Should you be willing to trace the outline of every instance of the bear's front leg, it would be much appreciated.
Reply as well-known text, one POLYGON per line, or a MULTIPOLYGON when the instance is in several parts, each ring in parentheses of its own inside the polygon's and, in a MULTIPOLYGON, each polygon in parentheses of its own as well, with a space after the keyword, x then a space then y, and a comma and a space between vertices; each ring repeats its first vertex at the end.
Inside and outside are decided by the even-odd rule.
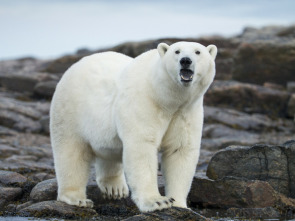
POLYGON ((133 200, 138 207, 141 212, 150 212, 156 210, 160 210, 165 208, 169 208, 172 206, 174 199, 169 197, 161 196, 158 189, 157 176, 158 163, 157 156, 157 147, 151 142, 135 142, 126 142, 124 145, 123 156, 123 160, 124 170, 126 175, 127 181, 131 190, 133 200))
POLYGON ((200 145, 197 147, 191 147, 193 148, 186 147, 182 147, 172 151, 164 151, 162 155, 162 166, 161 164, 163 174, 165 179, 165 195, 168 197, 174 197, 175 201, 172 206, 187 208, 186 198, 187 198, 195 172, 199 156, 200 145))

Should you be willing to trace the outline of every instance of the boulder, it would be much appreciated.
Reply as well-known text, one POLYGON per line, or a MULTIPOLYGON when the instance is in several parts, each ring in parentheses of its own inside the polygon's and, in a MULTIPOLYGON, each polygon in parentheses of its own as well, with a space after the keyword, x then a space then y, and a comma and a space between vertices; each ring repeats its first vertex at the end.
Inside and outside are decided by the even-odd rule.
POLYGON ((46 180, 39 183, 33 188, 30 194, 30 199, 35 202, 45 201, 52 200, 56 200, 57 196, 57 183, 56 179, 48 179, 50 180, 46 180))
POLYGON ((1 170, 0 171, 0 184, 6 185, 9 186, 16 186, 21 187, 27 182, 27 178, 18 173, 14 172, 7 171, 1 170))
POLYGON ((295 197, 295 170, 290 169, 294 167, 295 155, 295 141, 293 141, 281 146, 265 145, 259 144, 252 146, 232 146, 218 152, 213 156, 208 166, 207 175, 210 179, 217 180, 227 177, 236 177, 251 180, 257 180, 266 181, 278 192, 288 196, 295 197))
POLYGON ((95 210, 88 208, 82 208, 74 206, 69 205, 65 203, 56 201, 45 201, 37 203, 36 203, 22 209, 18 211, 18 215, 23 216, 44 217, 51 217, 70 218, 68 219, 75 218, 92 218, 96 216, 97 216, 97 214, 95 210))
POLYGON ((267 182, 258 180, 248 180, 244 178, 230 177, 228 176, 217 180, 213 180, 206 177, 199 177, 195 176, 193 180, 191 190, 188 197, 191 203, 199 205, 203 207, 228 208, 234 207, 237 208, 264 208, 271 207, 279 209, 279 211, 285 212, 290 209, 295 211, 295 200, 287 197, 279 193, 273 189, 271 185, 267 182))
POLYGON ((36 95, 42 97, 47 98, 51 98, 53 96, 56 86, 58 82, 59 81, 43 81, 45 82, 40 82, 36 84, 33 90, 36 95))
POLYGON ((23 192, 21 188, 19 187, 0 187, 0 195, 2 200, 5 199, 3 200, 9 201, 13 201, 21 197, 21 196, 23 192))
POLYGON ((256 42, 254 43, 242 43, 239 48, 235 56, 233 64, 233 79, 238 81, 262 85, 266 81, 273 83, 277 83, 285 86, 287 82, 295 80, 295 74, 294 76, 295 68, 294 64, 295 62, 295 58, 294 54, 295 46, 293 42, 288 43, 284 44, 276 44, 268 43, 256 42))
POLYGON ((204 119, 205 123, 220 123, 235 129, 244 130, 249 130, 262 132, 260 131, 269 131, 275 128, 276 127, 271 120, 271 119, 264 115, 254 114, 249 114, 238 111, 231 109, 224 108, 220 108, 205 106, 204 109, 204 119))
POLYGON ((225 81, 215 80, 208 91, 205 96, 204 103, 209 106, 230 108, 233 109, 248 113, 254 113, 265 114, 272 117, 284 117, 288 114, 286 109, 290 96, 290 94, 286 92, 263 87, 258 85, 237 82, 235 81, 225 81))

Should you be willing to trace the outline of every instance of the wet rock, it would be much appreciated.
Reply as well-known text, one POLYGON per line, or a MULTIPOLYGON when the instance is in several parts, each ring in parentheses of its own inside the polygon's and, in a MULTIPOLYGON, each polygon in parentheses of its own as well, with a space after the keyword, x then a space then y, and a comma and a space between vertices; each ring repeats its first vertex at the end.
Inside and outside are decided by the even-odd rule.
POLYGON ((82 208, 74 206, 69 205, 65 203, 56 201, 43 201, 24 208, 19 211, 17 215, 23 216, 44 217, 50 217, 71 218, 92 218, 96 216, 97 216, 97 214, 95 210, 88 208, 82 208))
POLYGON ((226 211, 228 216, 231 217, 253 219, 261 219, 274 218, 278 218, 281 216, 280 212, 276 209, 272 207, 267 207, 265 208, 231 208, 226 211))
POLYGON ((37 83, 35 87, 34 88, 34 93, 38 96, 47 98, 51 98, 53 95, 58 81, 44 81, 46 82, 41 82, 37 83))
POLYGON ((294 118, 295 116, 295 93, 293 94, 292 94, 288 103, 287 110, 287 112, 288 116, 294 118))
POLYGON ((205 96, 205 104, 209 106, 230 108, 248 113, 256 113, 265 114, 269 116, 280 117, 285 117, 287 104, 289 100, 290 94, 286 92, 263 87, 258 85, 243 83, 232 81, 223 81, 215 80, 211 87, 208 91, 205 96))
POLYGON ((238 81, 262 85, 267 79, 268 82, 277 83, 285 86, 287 82, 295 80, 294 74, 295 70, 294 64, 295 60, 294 51, 295 49, 294 42, 279 45, 266 43, 243 43, 239 48, 234 60, 233 71, 233 79, 238 81))
POLYGON ((0 184, 6 185, 17 186, 22 186, 27 182, 27 178, 18 173, 14 172, 0 170, 0 184))
POLYGON ((167 209, 161 211, 157 211, 150 213, 144 213, 130 217, 131 218, 124 219, 124 221, 128 221, 155 220, 155 221, 158 220, 158 221, 163 220, 182 220, 186 221, 193 220, 211 220, 191 210, 182 208, 174 207, 173 208, 167 209))
POLYGON ((57 183, 56 179, 48 179, 50 180, 46 180, 39 183, 33 188, 30 194, 30 199, 35 202, 37 202, 49 200, 56 200, 57 196, 57 183))

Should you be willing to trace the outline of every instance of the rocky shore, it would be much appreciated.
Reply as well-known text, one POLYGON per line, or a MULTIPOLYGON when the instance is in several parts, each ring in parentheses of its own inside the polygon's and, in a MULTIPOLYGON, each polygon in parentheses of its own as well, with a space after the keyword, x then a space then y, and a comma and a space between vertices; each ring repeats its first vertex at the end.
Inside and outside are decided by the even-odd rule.
MULTIPOLYGON (((79 219, 116 220, 222 220, 226 217, 238 219, 261 219, 265 218, 286 219, 294 218, 295 204, 295 127, 294 119, 295 105, 295 26, 283 27, 276 26, 259 29, 247 28, 238 36, 227 38, 217 36, 185 39, 162 39, 139 42, 129 42, 114 47, 95 51, 79 50, 76 54, 64 56, 53 60, 41 60, 33 58, 0 61, 0 216, 10 216, 79 219), (159 42, 173 43, 182 40, 199 42, 205 45, 214 44, 218 47, 219 53, 216 60, 217 68, 216 79, 205 96, 205 121, 203 134, 201 155, 188 199, 191 210, 177 208, 151 213, 140 213, 130 199, 117 201, 104 199, 101 195, 94 180, 94 172, 89 180, 86 192, 96 205, 93 209, 78 208, 56 201, 57 189, 48 128, 50 101, 56 85, 65 70, 82 57, 96 52, 112 50, 134 57, 145 51, 156 47, 159 42)), ((160 172, 158 177, 160 191, 164 192, 164 182, 160 172)))

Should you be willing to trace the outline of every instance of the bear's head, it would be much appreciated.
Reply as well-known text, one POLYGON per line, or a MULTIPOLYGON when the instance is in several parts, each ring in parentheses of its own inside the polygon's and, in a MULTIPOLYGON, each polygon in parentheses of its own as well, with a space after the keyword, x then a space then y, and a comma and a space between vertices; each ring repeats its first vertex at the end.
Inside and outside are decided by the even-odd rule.
POLYGON ((214 77, 215 73, 215 58, 217 54, 217 47, 214 45, 210 45, 206 47, 198 43, 192 42, 177 42, 170 46, 165 43, 160 43, 157 48, 160 55, 163 66, 166 71, 173 79, 175 81, 182 85, 187 87, 191 85, 195 82, 200 82, 204 77, 208 79, 208 83, 212 81, 214 77))

